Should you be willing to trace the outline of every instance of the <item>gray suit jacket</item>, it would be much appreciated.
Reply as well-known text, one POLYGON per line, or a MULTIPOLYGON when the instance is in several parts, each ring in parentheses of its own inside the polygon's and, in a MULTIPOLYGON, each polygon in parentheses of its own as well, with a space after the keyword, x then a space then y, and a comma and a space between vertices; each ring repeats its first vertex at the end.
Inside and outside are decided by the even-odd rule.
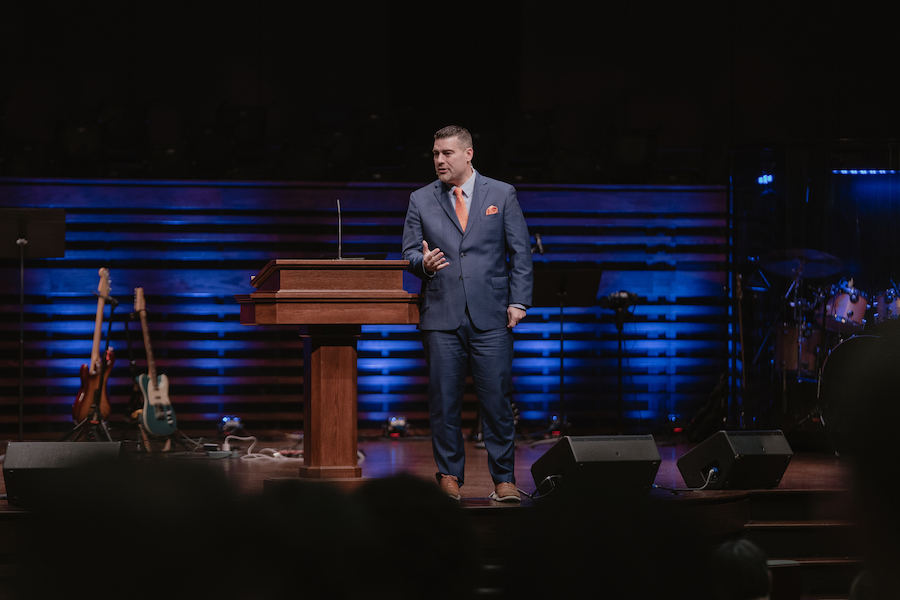
POLYGON ((466 306, 476 328, 484 330, 506 327, 508 304, 531 305, 533 285, 531 245, 529 232, 513 186, 476 173, 475 186, 465 234, 461 229, 449 192, 439 180, 411 193, 402 240, 402 257, 410 262, 409 271, 423 279, 420 301, 420 330, 454 330, 463 323, 466 306), (424 273, 422 240, 427 241, 429 248, 442 250, 449 265, 430 278, 424 273))

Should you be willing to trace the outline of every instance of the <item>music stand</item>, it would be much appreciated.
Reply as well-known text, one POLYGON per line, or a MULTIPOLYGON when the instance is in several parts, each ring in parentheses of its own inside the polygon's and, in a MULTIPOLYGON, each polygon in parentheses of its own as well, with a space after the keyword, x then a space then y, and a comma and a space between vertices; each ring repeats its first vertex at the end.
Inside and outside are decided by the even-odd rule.
POLYGON ((65 253, 65 210, 44 208, 0 208, 0 258, 19 258, 20 266, 20 329, 19 352, 19 421, 18 440, 23 441, 24 397, 24 268, 25 258, 42 258, 63 257, 65 253))
POLYGON ((623 385, 623 371, 624 339, 623 335, 625 315, 629 313, 628 308, 635 305, 638 297, 634 294, 624 291, 617 291, 602 298, 600 304, 602 308, 614 310, 616 317, 617 341, 617 411, 618 415, 617 424, 619 433, 622 433, 622 427, 624 406, 623 385))
MULTIPOLYGON (((559 306, 560 310, 560 365, 559 404, 560 436, 569 435, 565 409, 564 364, 564 311, 566 307, 582 306, 586 307, 595 306, 602 270, 595 266, 559 263, 543 263, 535 262, 534 267, 534 288, 532 302, 533 306, 559 306)), ((557 440, 551 439, 537 442, 554 442, 557 440)))

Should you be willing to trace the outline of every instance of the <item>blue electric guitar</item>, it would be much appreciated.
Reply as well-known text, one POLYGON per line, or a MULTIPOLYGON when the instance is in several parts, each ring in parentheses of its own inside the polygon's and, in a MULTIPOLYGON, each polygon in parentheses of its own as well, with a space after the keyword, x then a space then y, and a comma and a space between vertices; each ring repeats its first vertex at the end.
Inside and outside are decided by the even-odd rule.
POLYGON ((144 427, 149 433, 159 436, 167 436, 172 434, 177 430, 176 418, 168 394, 168 377, 164 374, 157 376, 155 364, 151 347, 149 331, 147 321, 143 287, 136 287, 135 292, 135 301, 134 308, 140 317, 148 368, 148 373, 136 376, 136 382, 143 395, 144 402, 141 417, 141 421, 144 427))

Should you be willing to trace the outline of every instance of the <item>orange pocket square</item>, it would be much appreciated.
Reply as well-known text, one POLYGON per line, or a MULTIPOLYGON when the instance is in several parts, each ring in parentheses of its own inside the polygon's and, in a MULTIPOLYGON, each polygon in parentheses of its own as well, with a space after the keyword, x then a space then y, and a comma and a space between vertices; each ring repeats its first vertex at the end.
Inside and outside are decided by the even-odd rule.
POLYGON ((492 205, 487 208, 485 215, 489 215, 496 214, 499 212, 497 207, 494 205, 492 205))

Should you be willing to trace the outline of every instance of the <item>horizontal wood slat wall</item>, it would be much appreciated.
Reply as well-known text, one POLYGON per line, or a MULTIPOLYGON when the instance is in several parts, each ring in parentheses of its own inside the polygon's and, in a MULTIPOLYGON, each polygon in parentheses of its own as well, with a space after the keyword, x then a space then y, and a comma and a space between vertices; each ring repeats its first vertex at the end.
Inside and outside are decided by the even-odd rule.
MULTIPOLYGON (((146 369, 139 321, 129 321, 136 285, 145 289, 151 339, 159 373, 166 373, 180 428, 190 435, 210 435, 223 414, 239 415, 249 431, 302 429, 302 342, 295 327, 241 327, 234 295, 251 292, 250 279, 272 258, 329 258, 338 256, 336 200, 342 201, 342 256, 386 255, 397 260, 410 184, 345 184, 0 180, 0 207, 52 207, 66 210, 66 257, 25 260, 24 430, 28 436, 60 435, 72 427, 71 408, 80 386, 79 369, 91 355, 99 267, 109 267, 112 296, 118 300, 109 341, 117 356, 109 381, 112 428, 121 428, 132 389, 127 342, 129 334, 138 371, 146 369)), ((532 234, 541 234, 545 255, 534 254, 539 268, 589 265, 603 270, 594 306, 568 307, 563 312, 565 411, 575 433, 608 433, 618 430, 618 342, 615 312, 600 306, 601 298, 621 289, 640 296, 623 323, 623 428, 628 431, 660 431, 672 414, 691 418, 730 367, 729 221, 726 189, 718 187, 521 186, 518 194, 532 234)), ((361 429, 379 429, 390 415, 404 415, 419 431, 427 429, 426 378, 421 344, 415 326, 365 326, 359 344, 359 416, 361 429)), ((532 308, 517 329, 513 395, 525 430, 543 430, 560 410, 560 310, 558 305, 532 308)), ((19 428, 19 260, 2 258, 0 297, 0 434, 10 438, 19 428)), ((463 411, 467 428, 474 425, 478 405, 470 386, 463 411)), ((406 274, 406 290, 418 293, 418 281, 406 274)), ((7 256, 11 240, 0 240, 7 256)))

